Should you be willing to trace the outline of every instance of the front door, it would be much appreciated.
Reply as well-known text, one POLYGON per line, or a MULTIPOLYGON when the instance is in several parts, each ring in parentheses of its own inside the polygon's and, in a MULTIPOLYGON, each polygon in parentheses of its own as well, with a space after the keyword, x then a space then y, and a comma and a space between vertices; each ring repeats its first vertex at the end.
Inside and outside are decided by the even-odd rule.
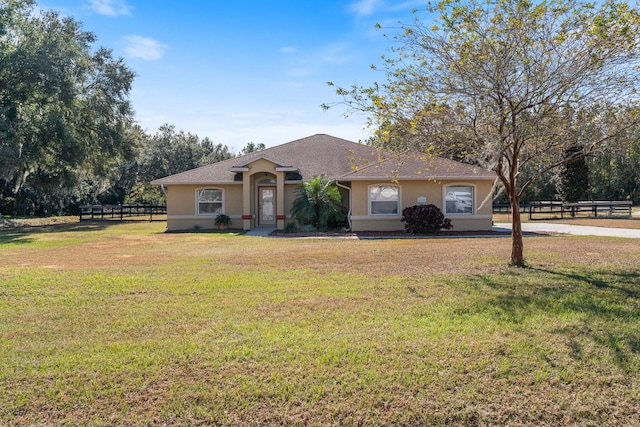
POLYGON ((258 188, 258 226, 265 226, 276 225, 276 201, 275 197, 276 191, 276 187, 268 187, 262 186, 258 188))

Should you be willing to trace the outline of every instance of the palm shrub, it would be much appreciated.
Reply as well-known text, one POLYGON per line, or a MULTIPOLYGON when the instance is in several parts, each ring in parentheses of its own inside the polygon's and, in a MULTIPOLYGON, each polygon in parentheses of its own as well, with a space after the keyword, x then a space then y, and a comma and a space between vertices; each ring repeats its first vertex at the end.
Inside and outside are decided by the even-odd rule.
POLYGON ((216 226, 220 229, 224 229, 228 227, 231 223, 231 221, 230 217, 224 214, 218 214, 214 222, 216 226))
POLYGON ((310 225, 317 229, 338 228, 344 224, 346 219, 344 208, 341 204, 341 195, 334 181, 326 179, 320 175, 309 181, 302 182, 296 189, 297 196, 293 203, 291 212, 293 220, 300 226, 310 225))
POLYGON ((444 215, 438 207, 432 204, 426 205, 414 205, 403 209, 401 221, 405 223, 405 232, 409 234, 423 234, 434 233, 442 229, 448 230, 453 228, 450 219, 444 217, 444 215))

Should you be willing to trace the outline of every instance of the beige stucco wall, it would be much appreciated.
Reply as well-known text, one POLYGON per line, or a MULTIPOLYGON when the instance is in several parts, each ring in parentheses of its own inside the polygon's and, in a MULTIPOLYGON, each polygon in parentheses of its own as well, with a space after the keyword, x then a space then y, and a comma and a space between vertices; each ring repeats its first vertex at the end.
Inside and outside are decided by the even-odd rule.
POLYGON ((165 188, 167 195, 167 228, 169 231, 188 230, 196 228, 205 229, 215 229, 214 216, 197 215, 197 190, 207 188, 223 189, 223 212, 231 218, 231 223, 230 228, 242 228, 242 223, 241 219, 242 211, 242 185, 234 184, 227 185, 170 185, 165 188))
POLYGON ((297 197, 296 190, 299 184, 286 184, 284 188, 284 205, 285 215, 289 221, 291 217, 291 211, 293 203, 296 197, 297 197))
MULTIPOLYGON (((483 201, 492 188, 492 181, 424 181, 401 181, 397 184, 377 181, 356 181, 341 184, 349 185, 352 205, 351 222, 354 231, 364 231, 375 230, 388 231, 403 230, 405 225, 401 221, 401 210, 405 207, 418 204, 418 198, 426 198, 426 204, 434 204, 444 211, 444 185, 472 185, 475 189, 475 207, 473 215, 457 214, 446 214, 452 221, 455 230, 490 230, 492 223, 492 206, 490 198, 482 207, 483 201), (398 215, 369 215, 368 189, 370 185, 385 185, 400 185, 401 208, 398 215)), ((223 197, 224 213, 232 219, 231 228, 253 228, 256 224, 255 219, 242 221, 242 215, 255 214, 255 192, 256 182, 263 177, 271 176, 284 183, 284 172, 275 172, 275 165, 267 160, 261 159, 252 164, 247 176, 248 188, 243 189, 242 183, 215 186, 197 185, 167 185, 167 209, 168 215, 167 226, 169 230, 188 230, 196 228, 207 229, 215 228, 214 217, 197 215, 196 196, 198 188, 218 188, 224 190, 223 197), (245 200, 249 200, 249 206, 242 207, 245 200)), ((291 208, 296 196, 295 190, 298 184, 278 184, 277 215, 286 215, 286 220, 279 220, 276 228, 282 228, 290 219, 291 208)), ((344 204, 348 205, 349 192, 341 188, 344 204)))
POLYGON ((358 181, 352 182, 352 227, 354 231, 361 231, 378 230, 387 231, 404 230, 404 225, 401 221, 401 212, 403 208, 419 204, 434 204, 444 212, 444 187, 448 185, 471 185, 475 187, 474 208, 474 214, 445 214, 451 220, 455 230, 465 231, 470 230, 490 230, 492 225, 492 209, 491 200, 487 201, 486 206, 481 206, 484 199, 491 191, 493 181, 428 181, 401 181, 396 184, 390 182, 364 181, 358 181), (398 185, 400 189, 401 207, 397 215, 369 215, 369 203, 368 194, 370 185, 398 185), (427 200, 423 203, 417 202, 420 197, 427 200))

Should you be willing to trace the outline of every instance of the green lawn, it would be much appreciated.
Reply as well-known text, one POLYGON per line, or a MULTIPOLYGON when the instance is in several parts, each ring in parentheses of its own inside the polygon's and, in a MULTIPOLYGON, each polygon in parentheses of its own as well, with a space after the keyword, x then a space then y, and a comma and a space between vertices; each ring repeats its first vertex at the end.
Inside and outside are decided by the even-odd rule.
POLYGON ((573 425, 640 425, 640 241, 583 237, 526 237, 525 252, 530 269, 507 268, 510 248, 509 238, 386 240, 256 238, 232 234, 202 233, 163 233, 163 223, 90 224, 79 223, 0 230, 0 425, 573 425))

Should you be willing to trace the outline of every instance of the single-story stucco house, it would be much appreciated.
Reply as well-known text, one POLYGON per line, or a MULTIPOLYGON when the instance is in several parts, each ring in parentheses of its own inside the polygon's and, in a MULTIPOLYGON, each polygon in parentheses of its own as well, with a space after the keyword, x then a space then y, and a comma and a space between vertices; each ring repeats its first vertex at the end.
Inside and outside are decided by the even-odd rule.
POLYGON ((322 134, 308 137, 159 179, 151 182, 162 187, 167 197, 167 226, 169 231, 215 228, 214 219, 219 214, 225 214, 232 219, 231 228, 248 230, 258 227, 284 229, 286 223, 291 220, 290 210, 296 196, 295 189, 303 181, 319 175, 334 179, 341 193, 343 204, 347 208, 349 223, 353 231, 388 231, 403 230, 402 211, 405 207, 420 204, 433 204, 439 207, 452 222, 455 230, 490 230, 492 223, 492 205, 489 198, 495 178, 494 172, 450 160, 417 155, 400 157, 373 147, 322 134))

